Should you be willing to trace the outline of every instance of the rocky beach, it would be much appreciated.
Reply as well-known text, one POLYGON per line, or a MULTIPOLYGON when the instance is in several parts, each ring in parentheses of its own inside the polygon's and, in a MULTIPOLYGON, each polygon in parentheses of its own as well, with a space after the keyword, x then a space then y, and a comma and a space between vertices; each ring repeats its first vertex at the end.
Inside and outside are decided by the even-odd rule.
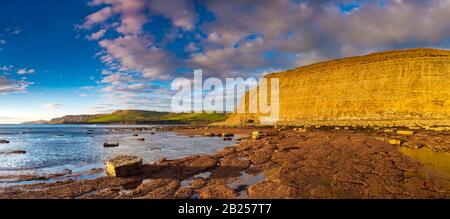
MULTIPOLYGON (((103 176, 84 179, 68 178, 61 180, 49 180, 59 177, 55 175, 37 176, 23 176, 21 180, 25 181, 37 178, 51 181, 10 186, 0 188, 0 199, 34 199, 38 198, 51 199, 214 199, 266 198, 273 199, 343 199, 356 198, 360 199, 387 198, 450 198, 450 187, 448 163, 450 148, 450 136, 446 127, 411 127, 407 128, 395 127, 302 127, 230 127, 200 126, 196 127, 184 126, 164 128, 156 132, 174 131, 179 135, 194 138, 207 135, 211 138, 224 138, 224 133, 236 140, 236 144, 219 150, 215 153, 194 155, 175 159, 166 159, 161 157, 160 161, 140 164, 138 173, 123 177, 103 176)), ((105 168, 89 170, 93 173, 104 173, 105 168)), ((149 131, 141 130, 142 134, 149 131)))

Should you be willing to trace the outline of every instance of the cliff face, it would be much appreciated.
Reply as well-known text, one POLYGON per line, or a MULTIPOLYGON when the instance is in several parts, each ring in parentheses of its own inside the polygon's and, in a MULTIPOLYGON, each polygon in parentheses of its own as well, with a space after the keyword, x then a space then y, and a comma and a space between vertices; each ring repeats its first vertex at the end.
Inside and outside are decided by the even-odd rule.
MULTIPOLYGON (((284 72, 268 74, 266 78, 279 78, 280 84, 280 115, 278 123, 283 124, 312 125, 450 125, 450 51, 427 49, 414 49, 408 50, 385 52, 324 62, 298 68, 284 72)), ((250 120, 258 121, 261 114, 233 114, 226 123, 233 124, 244 123, 250 120)))

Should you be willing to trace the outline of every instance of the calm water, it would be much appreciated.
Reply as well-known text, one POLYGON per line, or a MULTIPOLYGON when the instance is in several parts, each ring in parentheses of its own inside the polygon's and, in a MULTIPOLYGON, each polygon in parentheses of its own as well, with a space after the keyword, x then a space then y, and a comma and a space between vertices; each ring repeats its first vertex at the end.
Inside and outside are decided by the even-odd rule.
POLYGON ((450 153, 444 152, 435 152, 428 148, 413 149, 405 147, 401 147, 400 150, 402 153, 416 160, 432 170, 450 177, 450 153))
POLYGON ((179 136, 172 132, 157 131, 153 136, 150 131, 137 132, 119 128, 130 128, 130 126, 90 125, 0 125, 0 140, 9 140, 10 144, 0 144, 0 175, 13 175, 35 173, 39 174, 63 172, 66 168, 76 172, 86 171, 94 168, 103 167, 106 160, 120 154, 136 155, 143 158, 144 162, 153 162, 158 160, 162 157, 169 158, 177 158, 194 154, 203 154, 212 153, 225 146, 234 144, 234 141, 226 142, 219 138, 179 136), (113 148, 103 148, 105 142, 115 143, 119 142, 121 146, 113 148), (27 154, 15 154, 7 155, 3 153, 14 150, 25 150, 27 154), (137 141, 138 138, 146 138, 145 142, 137 141), (133 134, 140 134, 136 138, 133 134))

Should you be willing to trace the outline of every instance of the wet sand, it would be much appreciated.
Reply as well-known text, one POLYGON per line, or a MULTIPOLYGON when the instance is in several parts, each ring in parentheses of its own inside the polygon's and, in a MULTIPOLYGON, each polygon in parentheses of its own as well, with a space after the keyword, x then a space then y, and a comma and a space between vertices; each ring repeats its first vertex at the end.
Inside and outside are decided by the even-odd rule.
POLYGON ((410 154, 402 153, 401 147, 416 150, 427 148, 434 153, 446 153, 450 151, 450 135, 445 131, 438 132, 434 131, 418 130, 411 136, 401 136, 393 132, 385 132, 381 129, 361 129, 335 130, 331 128, 312 129, 302 132, 291 128, 283 129, 267 128, 179 127, 169 129, 183 135, 193 136, 208 133, 233 133, 241 138, 235 146, 227 147, 214 154, 192 156, 174 160, 161 159, 158 163, 144 164, 142 175, 124 178, 104 177, 82 180, 64 180, 46 183, 13 186, 0 189, 0 198, 42 198, 121 199, 142 198, 146 199, 181 198, 289 198, 307 199, 328 198, 450 198, 450 176, 431 161, 424 158, 418 159, 410 154), (258 140, 248 138, 255 129, 268 135, 258 140), (389 139, 397 139, 402 141, 402 146, 388 144, 389 139))

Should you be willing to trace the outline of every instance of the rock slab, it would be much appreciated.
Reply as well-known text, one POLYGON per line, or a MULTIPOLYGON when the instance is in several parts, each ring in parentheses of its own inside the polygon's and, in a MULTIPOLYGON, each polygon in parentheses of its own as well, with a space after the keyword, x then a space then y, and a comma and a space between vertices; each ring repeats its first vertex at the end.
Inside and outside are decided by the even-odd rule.
POLYGON ((142 169, 142 158, 141 158, 134 156, 124 155, 120 155, 106 162, 106 171, 107 175, 117 177, 124 177, 136 175, 141 173, 142 169))

